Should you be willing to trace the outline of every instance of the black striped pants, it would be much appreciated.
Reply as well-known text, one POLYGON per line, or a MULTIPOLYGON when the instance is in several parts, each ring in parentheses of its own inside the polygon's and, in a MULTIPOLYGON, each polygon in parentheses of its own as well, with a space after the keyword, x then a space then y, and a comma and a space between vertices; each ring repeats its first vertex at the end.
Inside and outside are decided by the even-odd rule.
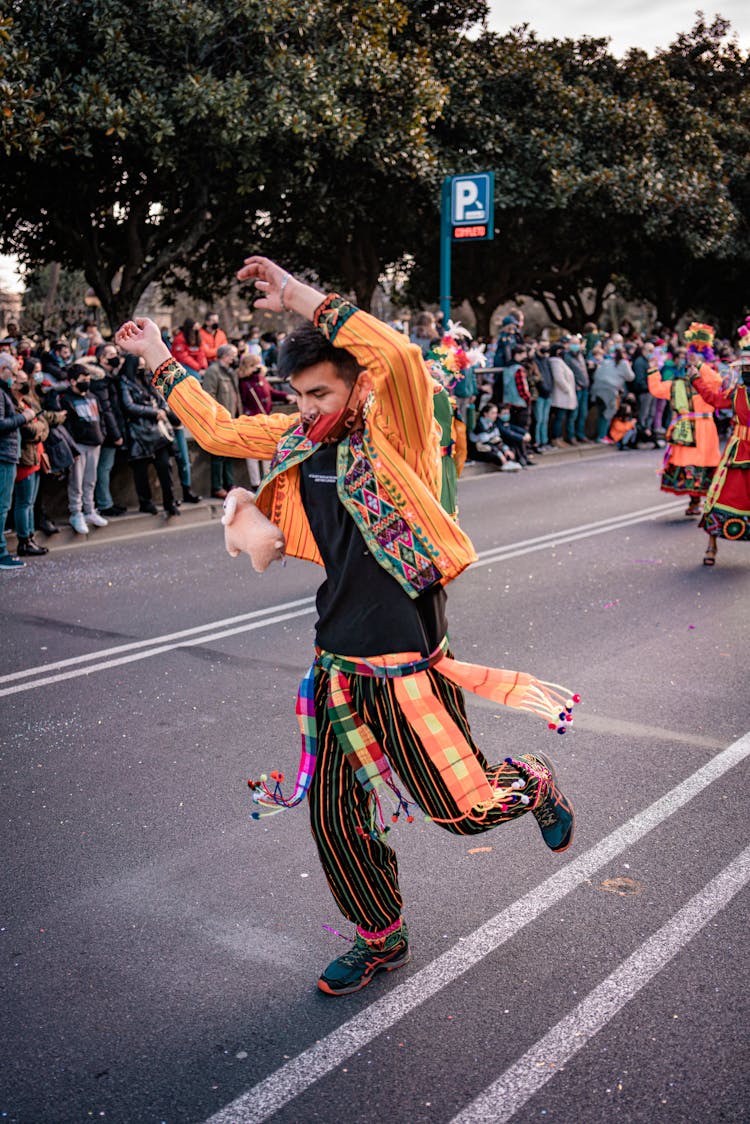
MULTIPOLYGON (((361 787, 336 738, 327 713, 328 673, 319 668, 316 673, 315 700, 318 747, 317 764, 308 794, 312 831, 330 889, 343 915, 369 932, 379 932, 395 922, 402 913, 402 898, 398 882, 398 867, 395 852, 387 843, 368 836, 370 820, 368 794, 361 787)), ((436 820, 457 820, 439 825, 458 835, 478 834, 527 812, 530 808, 521 804, 504 811, 498 806, 487 812, 481 823, 463 818, 439 773, 402 714, 393 692, 393 681, 350 674, 349 679, 353 705, 384 749, 392 768, 423 812, 436 820)), ((462 690, 433 669, 428 672, 432 688, 462 732, 491 780, 497 767, 489 766, 471 737, 462 690)), ((537 781, 510 767, 504 766, 503 783, 521 778, 533 805, 537 781)))

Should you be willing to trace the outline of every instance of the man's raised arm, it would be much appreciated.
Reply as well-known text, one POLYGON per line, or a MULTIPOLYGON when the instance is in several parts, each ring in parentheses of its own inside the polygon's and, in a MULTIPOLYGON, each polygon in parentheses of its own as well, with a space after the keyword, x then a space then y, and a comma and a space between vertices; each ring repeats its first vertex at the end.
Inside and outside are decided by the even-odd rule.
POLYGON ((170 406, 203 448, 214 455, 241 458, 271 459, 281 437, 295 419, 287 415, 277 415, 233 418, 227 410, 203 390, 198 380, 188 373, 171 355, 162 339, 158 326, 150 319, 141 318, 126 322, 116 333, 115 341, 124 351, 143 358, 154 375, 153 383, 169 402, 170 406))
POLYGON ((412 344, 400 333, 336 295, 327 296, 292 276, 275 263, 266 258, 255 256, 247 259, 237 275, 240 281, 253 281, 261 296, 255 303, 257 307, 277 311, 293 311, 312 321, 334 345, 350 351, 370 376, 381 413, 382 426, 406 460, 417 472, 423 469, 423 459, 427 460, 432 474, 438 441, 433 410, 433 386, 418 346, 412 344))

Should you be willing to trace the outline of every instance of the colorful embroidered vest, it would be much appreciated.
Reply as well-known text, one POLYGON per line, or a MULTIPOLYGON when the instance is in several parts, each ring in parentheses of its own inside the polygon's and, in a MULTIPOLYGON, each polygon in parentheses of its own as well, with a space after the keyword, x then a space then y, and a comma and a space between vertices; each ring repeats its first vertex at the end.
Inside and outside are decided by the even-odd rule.
MULTIPOLYGON (((355 522, 368 548, 378 563, 391 574, 411 598, 415 598, 440 580, 443 576, 433 560, 427 541, 416 528, 410 527, 402 516, 384 484, 378 479, 367 451, 368 441, 366 432, 357 432, 339 442, 337 452, 337 491, 340 500, 355 522)), ((278 444, 270 469, 261 486, 264 491, 283 472, 307 459, 320 446, 306 438, 302 425, 298 424, 286 432, 278 444)))

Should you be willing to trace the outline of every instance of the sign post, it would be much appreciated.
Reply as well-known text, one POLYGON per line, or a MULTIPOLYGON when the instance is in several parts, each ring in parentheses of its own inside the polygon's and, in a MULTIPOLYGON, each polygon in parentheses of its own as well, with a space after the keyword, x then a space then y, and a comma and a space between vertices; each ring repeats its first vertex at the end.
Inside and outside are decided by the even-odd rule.
POLYGON ((494 238, 494 172, 480 173, 445 177, 442 184, 441 201, 440 268, 440 306, 446 326, 450 317, 451 289, 451 246, 454 241, 490 240, 494 238))

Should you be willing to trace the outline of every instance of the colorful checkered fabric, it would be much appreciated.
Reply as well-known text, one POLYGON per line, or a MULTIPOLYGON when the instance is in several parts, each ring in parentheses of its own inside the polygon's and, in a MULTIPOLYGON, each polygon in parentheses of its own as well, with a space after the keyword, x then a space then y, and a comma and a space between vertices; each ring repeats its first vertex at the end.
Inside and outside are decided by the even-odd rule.
POLYGON ((402 653, 354 660, 321 650, 300 686, 296 710, 302 736, 302 752, 293 797, 283 797, 280 774, 272 774, 274 788, 264 782, 250 782, 255 800, 267 813, 302 802, 314 774, 317 752, 314 703, 316 665, 329 673, 327 705, 328 716, 339 743, 364 791, 380 795, 387 786, 397 798, 399 811, 408 805, 397 788, 385 752, 352 702, 349 675, 393 680, 396 700, 409 727, 442 778, 443 785, 462 814, 481 813, 507 796, 490 782, 466 736, 433 692, 427 672, 432 667, 455 685, 509 707, 526 710, 545 719, 550 727, 564 733, 572 717, 572 705, 579 700, 557 685, 545 683, 528 674, 460 662, 447 655, 447 639, 427 658, 415 653, 402 653))

